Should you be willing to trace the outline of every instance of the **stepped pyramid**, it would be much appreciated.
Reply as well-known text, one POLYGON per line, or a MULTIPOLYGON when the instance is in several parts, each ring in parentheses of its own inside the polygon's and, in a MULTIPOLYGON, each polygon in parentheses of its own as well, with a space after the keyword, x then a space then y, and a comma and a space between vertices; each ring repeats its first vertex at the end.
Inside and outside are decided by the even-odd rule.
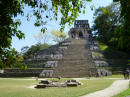
POLYGON ((59 77, 57 76, 66 77, 80 77, 93 76, 97 76, 98 74, 94 61, 93 61, 90 49, 90 43, 92 38, 92 34, 90 29, 89 27, 88 20, 76 20, 74 26, 74 28, 71 28, 68 34, 69 34, 69 38, 61 43, 59 45, 57 50, 56 51, 63 55, 61 59, 60 57, 59 60, 57 62, 57 66, 51 71, 47 73, 47 70, 43 70, 43 71, 40 75, 42 76, 47 75, 51 75, 53 77, 59 77), (47 74, 44 73, 46 72, 47 74))
POLYGON ((93 39, 91 31, 89 27, 88 20, 76 20, 74 24, 74 28, 71 28, 69 32, 68 31, 69 37, 69 38, 58 44, 52 46, 47 49, 39 51, 31 58, 23 61, 28 65, 28 69, 25 71, 18 69, 20 68, 6 69, 4 70, 4 74, 0 75, 1 76, 8 76, 6 77, 15 76, 30 76, 49 77, 80 77, 95 76, 108 75, 109 73, 107 70, 103 69, 99 69, 96 67, 104 67, 108 65, 104 60, 103 57, 103 55, 95 55, 99 50, 99 49, 95 40, 93 39))

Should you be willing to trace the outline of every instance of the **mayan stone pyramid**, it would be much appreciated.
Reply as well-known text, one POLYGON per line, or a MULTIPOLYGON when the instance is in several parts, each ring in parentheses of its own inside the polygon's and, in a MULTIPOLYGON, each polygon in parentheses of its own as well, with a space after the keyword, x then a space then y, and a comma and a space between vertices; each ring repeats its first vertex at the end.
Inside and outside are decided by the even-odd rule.
POLYGON ((106 76, 111 74, 108 70, 102 69, 99 68, 108 66, 108 63, 103 60, 103 55, 98 53, 99 49, 98 44, 94 39, 92 35, 92 33, 89 26, 88 20, 76 20, 74 24, 74 28, 71 28, 69 32, 68 31, 69 37, 69 38, 58 44, 52 46, 47 49, 42 50, 38 51, 37 52, 34 56, 28 59, 23 61, 23 62, 27 64, 28 68, 26 71, 22 70, 21 70, 18 68, 17 67, 9 69, 5 69, 3 74, 0 74, 0 76, 8 77, 15 76, 30 76, 49 77, 83 77, 100 76, 104 75, 106 76))

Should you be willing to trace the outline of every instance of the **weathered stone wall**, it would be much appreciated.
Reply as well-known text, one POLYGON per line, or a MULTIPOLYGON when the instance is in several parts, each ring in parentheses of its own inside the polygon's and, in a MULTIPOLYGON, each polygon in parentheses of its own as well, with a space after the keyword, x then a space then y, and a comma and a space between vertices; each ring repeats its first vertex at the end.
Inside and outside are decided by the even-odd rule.
POLYGON ((34 77, 32 76, 36 77, 34 76, 39 76, 39 75, 42 71, 44 69, 30 69, 28 68, 27 70, 13 69, 5 69, 3 74, 0 74, 1 77, 31 77, 29 76, 34 77))

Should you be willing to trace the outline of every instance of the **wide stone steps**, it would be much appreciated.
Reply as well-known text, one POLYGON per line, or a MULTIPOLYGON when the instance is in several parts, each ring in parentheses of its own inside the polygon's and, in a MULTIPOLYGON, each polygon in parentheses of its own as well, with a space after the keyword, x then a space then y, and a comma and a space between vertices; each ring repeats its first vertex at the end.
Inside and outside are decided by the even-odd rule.
POLYGON ((57 77, 59 76, 64 77, 81 77, 92 76, 96 76, 97 72, 91 56, 91 54, 87 47, 87 40, 85 39, 78 40, 76 39, 70 39, 71 43, 67 48, 68 49, 65 49, 63 58, 62 60, 58 62, 58 66, 54 71, 54 75, 52 76, 57 77), (92 73, 93 68, 95 69, 94 73, 92 73))

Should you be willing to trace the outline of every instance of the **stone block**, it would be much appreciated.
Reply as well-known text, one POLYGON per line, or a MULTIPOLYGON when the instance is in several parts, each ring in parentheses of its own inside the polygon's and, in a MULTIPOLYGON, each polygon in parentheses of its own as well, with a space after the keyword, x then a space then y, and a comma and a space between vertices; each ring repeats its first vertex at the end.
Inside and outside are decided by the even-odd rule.
POLYGON ((47 80, 41 80, 41 82, 39 83, 44 84, 50 84, 51 82, 47 80))
POLYGON ((77 81, 73 79, 73 80, 70 81, 72 82, 77 82, 77 81))
POLYGON ((44 84, 39 84, 34 88, 46 88, 46 85, 44 84))
POLYGON ((77 87, 79 85, 76 83, 67 83, 67 86, 70 87, 77 87))

